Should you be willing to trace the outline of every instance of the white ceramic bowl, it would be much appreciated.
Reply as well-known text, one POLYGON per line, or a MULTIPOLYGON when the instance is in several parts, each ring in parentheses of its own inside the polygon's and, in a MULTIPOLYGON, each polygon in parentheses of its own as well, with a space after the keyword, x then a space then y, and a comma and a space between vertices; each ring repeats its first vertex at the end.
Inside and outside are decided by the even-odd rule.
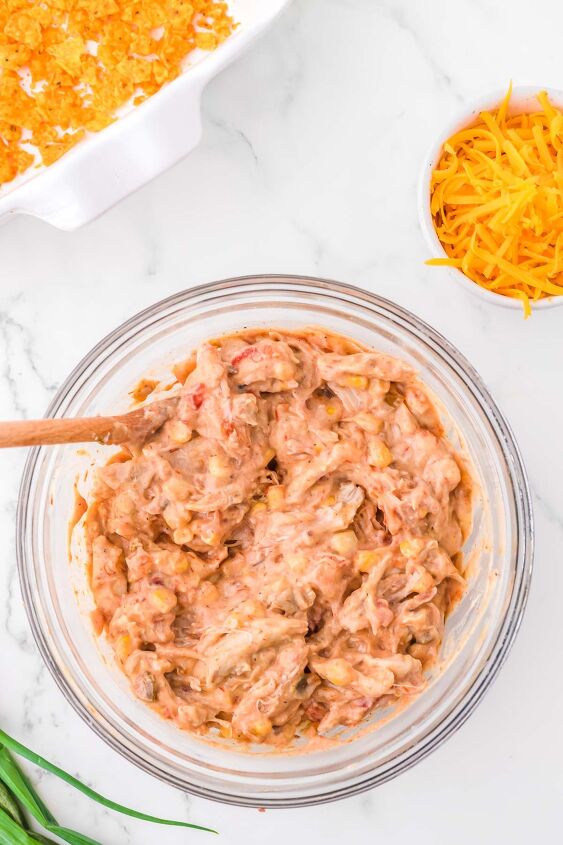
POLYGON ((291 0, 229 0, 230 11, 239 25, 235 32, 213 52, 190 56, 183 73, 140 105, 100 132, 92 134, 49 167, 38 170, 30 170, 0 188, 0 221, 18 213, 28 214, 44 220, 61 229, 74 230, 94 219, 122 199, 179 161, 194 149, 200 141, 202 131, 200 109, 201 95, 207 83, 240 54, 257 38, 291 0))
MULTIPOLYGON (((506 87, 479 97, 471 102, 455 115, 441 130, 425 158, 418 186, 418 215, 424 236, 432 257, 439 258, 448 257, 436 233, 430 210, 430 193, 431 175, 441 156, 444 142, 456 132, 474 122, 481 111, 497 108, 506 94, 506 87)), ((538 85, 514 86, 508 114, 531 112, 542 109, 536 96, 539 91, 546 90, 552 102, 560 107, 563 106, 563 90, 538 85)), ((467 290, 484 301, 522 312, 522 303, 518 300, 486 290, 466 276, 460 269, 446 267, 441 270, 447 273, 467 290)), ((543 310, 563 305, 563 296, 546 298, 532 304, 533 311, 543 310)))

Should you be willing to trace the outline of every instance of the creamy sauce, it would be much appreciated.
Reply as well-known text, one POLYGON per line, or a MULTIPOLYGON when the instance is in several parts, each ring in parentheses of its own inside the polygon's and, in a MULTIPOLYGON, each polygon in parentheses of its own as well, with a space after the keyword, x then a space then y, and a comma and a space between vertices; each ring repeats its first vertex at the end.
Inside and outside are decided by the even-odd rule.
POLYGON ((437 413, 424 387, 406 363, 316 328, 293 332, 253 330, 203 343, 188 361, 175 367, 177 407, 171 418, 142 444, 132 444, 98 472, 85 523, 99 630, 104 629, 136 695, 178 726, 201 734, 214 733, 237 740, 285 747, 299 736, 324 737, 336 727, 357 725, 378 707, 405 702, 425 687, 425 670, 437 660, 447 613, 464 589, 460 550, 471 523, 471 484, 462 459, 444 437, 437 413))

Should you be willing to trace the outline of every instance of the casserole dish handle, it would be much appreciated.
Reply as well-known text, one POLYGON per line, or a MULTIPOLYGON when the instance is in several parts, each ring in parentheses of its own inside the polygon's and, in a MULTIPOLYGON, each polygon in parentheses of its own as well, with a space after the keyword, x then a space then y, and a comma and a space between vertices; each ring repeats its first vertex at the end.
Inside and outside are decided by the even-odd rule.
POLYGON ((22 213, 38 217, 61 229, 72 230, 97 217, 124 197, 179 161, 198 145, 202 132, 200 102, 204 81, 187 74, 159 92, 159 96, 138 106, 125 117, 79 144, 51 166, 42 170, 34 177, 0 197, 0 222, 4 221, 15 214, 22 213), (145 117, 145 108, 148 104, 151 113, 145 117), (179 95, 178 88, 185 89, 179 95))
POLYGON ((214 76, 242 53, 292 0, 245 0, 236 6, 242 21, 241 28, 214 51, 114 123, 78 144, 55 163, 33 175, 29 172, 9 186, 5 194, 0 193, 0 223, 19 213, 35 216, 61 229, 74 230, 97 217, 119 201, 182 159, 196 147, 202 135, 200 103, 204 87, 214 76))

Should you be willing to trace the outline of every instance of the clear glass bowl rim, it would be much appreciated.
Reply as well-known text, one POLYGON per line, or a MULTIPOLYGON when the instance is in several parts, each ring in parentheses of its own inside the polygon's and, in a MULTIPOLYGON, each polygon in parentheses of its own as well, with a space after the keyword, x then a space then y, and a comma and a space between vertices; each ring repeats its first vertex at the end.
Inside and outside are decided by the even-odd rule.
POLYGON ((115 342, 135 328, 155 319, 166 309, 236 288, 256 293, 275 290, 278 294, 304 288, 322 298, 324 290, 328 296, 339 296, 345 301, 373 308, 396 322, 417 339, 422 339, 438 350, 444 364, 461 376, 466 386, 494 420, 499 445, 505 460, 513 491, 518 498, 519 512, 515 574, 510 603, 510 617, 505 619, 488 660, 481 668, 472 684, 437 726, 426 733, 404 754, 381 773, 318 795, 309 794, 302 799, 285 797, 255 800, 194 785, 163 771, 140 754, 121 744, 112 731, 96 720, 80 700, 53 658, 35 606, 26 570, 25 534, 33 514, 28 508, 35 470, 42 447, 34 447, 28 455, 21 480, 16 517, 16 550, 19 579, 27 615, 39 652, 65 698, 94 732, 116 751, 143 770, 178 788, 206 798, 236 805, 273 808, 320 804, 357 794, 389 781, 427 756, 460 728, 483 698, 505 661, 520 627, 529 592, 533 564, 534 528, 530 488, 520 452, 511 429, 479 375, 468 361, 444 336, 406 309, 389 300, 352 285, 315 277, 287 274, 261 274, 236 277, 200 285, 181 291, 161 300, 137 313, 106 335, 75 367, 57 391, 46 412, 45 417, 54 417, 69 393, 82 379, 85 371, 115 342))

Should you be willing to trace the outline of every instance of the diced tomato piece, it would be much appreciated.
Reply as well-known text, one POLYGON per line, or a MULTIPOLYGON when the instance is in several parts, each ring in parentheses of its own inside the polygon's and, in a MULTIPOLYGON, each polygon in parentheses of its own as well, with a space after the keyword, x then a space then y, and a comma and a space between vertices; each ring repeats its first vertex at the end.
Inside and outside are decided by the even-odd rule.
POLYGON ((239 363, 249 357, 255 358, 258 352, 257 348, 254 346, 248 346, 232 358, 231 365, 234 366, 238 365, 239 363))
POLYGON ((198 383, 188 395, 188 399, 192 404, 195 410, 199 409, 204 401, 205 387, 204 383, 198 383))

